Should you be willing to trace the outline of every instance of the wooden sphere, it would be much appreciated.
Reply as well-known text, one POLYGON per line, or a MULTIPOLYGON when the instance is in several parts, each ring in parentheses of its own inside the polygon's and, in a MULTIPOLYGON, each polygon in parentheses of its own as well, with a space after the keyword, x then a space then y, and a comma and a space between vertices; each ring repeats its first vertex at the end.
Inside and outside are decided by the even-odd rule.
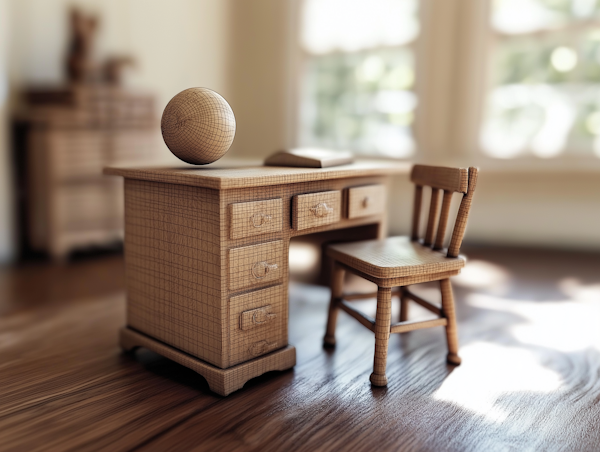
POLYGON ((172 98, 164 110, 161 121, 161 129, 164 141, 171 152, 180 159, 188 163, 201 165, 211 163, 222 157, 229 149, 234 139, 236 127, 235 116, 230 106, 222 96, 208 88, 191 88, 183 91, 172 98))

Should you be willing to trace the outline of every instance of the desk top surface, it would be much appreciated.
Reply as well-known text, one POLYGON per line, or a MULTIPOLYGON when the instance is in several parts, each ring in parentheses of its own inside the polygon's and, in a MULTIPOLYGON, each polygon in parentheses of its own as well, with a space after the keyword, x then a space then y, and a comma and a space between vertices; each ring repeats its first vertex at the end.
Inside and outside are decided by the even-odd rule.
POLYGON ((108 167, 104 169, 104 174, 121 176, 125 178, 203 187, 215 189, 227 189, 244 188, 315 181, 355 177, 400 174, 407 174, 413 164, 391 160, 357 160, 351 164, 327 168, 306 168, 261 166, 260 162, 244 162, 232 160, 228 162, 220 162, 199 167, 191 165, 175 167, 108 167))

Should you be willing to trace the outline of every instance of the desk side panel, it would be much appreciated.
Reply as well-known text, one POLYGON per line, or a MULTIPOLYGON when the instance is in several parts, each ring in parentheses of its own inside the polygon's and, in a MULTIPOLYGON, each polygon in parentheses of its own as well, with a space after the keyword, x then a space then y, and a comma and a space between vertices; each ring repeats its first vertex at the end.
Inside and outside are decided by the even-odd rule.
POLYGON ((223 340, 222 327, 226 319, 222 318, 221 300, 220 215, 218 192, 210 189, 180 185, 134 180, 125 180, 125 250, 128 298, 127 321, 129 326, 150 336, 219 367, 226 367, 225 346, 223 340))

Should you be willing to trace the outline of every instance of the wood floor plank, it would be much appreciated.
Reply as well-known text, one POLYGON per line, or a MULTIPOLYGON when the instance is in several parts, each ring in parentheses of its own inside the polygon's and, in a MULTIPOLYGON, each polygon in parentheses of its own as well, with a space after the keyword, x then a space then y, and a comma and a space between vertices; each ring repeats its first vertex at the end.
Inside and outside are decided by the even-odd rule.
MULTIPOLYGON (((290 340, 297 348, 298 364, 292 371, 270 373, 249 382, 244 389, 225 398, 211 394, 205 381, 190 370, 142 349, 133 356, 122 354, 117 345, 117 329, 125 322, 120 258, 110 257, 57 269, 40 266, 0 271, 0 436, 0 451, 127 450, 173 451, 188 450, 311 450, 498 450, 597 451, 600 440, 600 336, 597 324, 600 317, 600 260, 598 254, 471 247, 469 264, 455 282, 462 363, 457 369, 445 364, 445 340, 442 328, 393 335, 389 343, 388 388, 371 388, 368 378, 373 364, 374 335, 344 313, 340 314, 335 351, 322 349, 328 297, 327 288, 297 284, 291 287, 290 340)), ((435 287, 413 288, 422 297, 437 303, 435 287)), ((430 317, 431 313, 411 303, 411 319, 430 317)), ((373 317, 374 300, 352 303, 373 317)), ((371 285, 350 279, 348 289, 372 291, 371 285)), ((398 306, 395 300, 393 316, 397 316, 398 306)))

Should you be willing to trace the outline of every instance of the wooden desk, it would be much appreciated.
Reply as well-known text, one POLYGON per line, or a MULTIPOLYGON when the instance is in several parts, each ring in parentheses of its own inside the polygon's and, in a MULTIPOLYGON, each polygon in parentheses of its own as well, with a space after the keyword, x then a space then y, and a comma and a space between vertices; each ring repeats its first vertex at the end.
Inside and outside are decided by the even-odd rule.
POLYGON ((408 164, 386 161, 359 161, 354 164, 324 169, 265 167, 228 167, 216 165, 179 168, 106 168, 105 174, 124 176, 125 180, 125 251, 128 299, 127 306, 127 326, 121 332, 121 346, 127 350, 143 346, 192 369, 205 377, 214 392, 225 396, 240 388, 250 379, 272 370, 284 370, 295 366, 295 348, 288 344, 288 254, 290 239, 300 235, 367 225, 376 225, 371 236, 355 236, 350 238, 361 239, 385 236, 388 183, 391 175, 408 171, 408 164))

